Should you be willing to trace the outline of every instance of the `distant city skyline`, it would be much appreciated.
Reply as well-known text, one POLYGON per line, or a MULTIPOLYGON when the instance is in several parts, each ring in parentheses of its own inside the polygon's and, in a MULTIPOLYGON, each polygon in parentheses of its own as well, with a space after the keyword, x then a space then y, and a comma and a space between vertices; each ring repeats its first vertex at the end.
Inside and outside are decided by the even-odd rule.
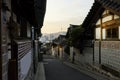
POLYGON ((47 0, 47 8, 44 22, 44 26, 42 28, 42 33, 54 33, 63 31, 67 31, 67 29, 69 26, 69 24, 73 24, 78 25, 82 24, 83 21, 87 15, 90 10, 91 7, 94 1, 95 0, 47 0))

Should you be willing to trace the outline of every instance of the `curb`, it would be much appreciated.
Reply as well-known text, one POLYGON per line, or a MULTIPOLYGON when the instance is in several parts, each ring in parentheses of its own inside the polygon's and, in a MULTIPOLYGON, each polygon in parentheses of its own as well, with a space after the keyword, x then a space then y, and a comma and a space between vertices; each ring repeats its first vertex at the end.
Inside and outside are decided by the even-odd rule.
POLYGON ((44 66, 43 62, 39 62, 41 63, 38 63, 37 72, 35 76, 35 80, 46 80, 44 68, 44 66))

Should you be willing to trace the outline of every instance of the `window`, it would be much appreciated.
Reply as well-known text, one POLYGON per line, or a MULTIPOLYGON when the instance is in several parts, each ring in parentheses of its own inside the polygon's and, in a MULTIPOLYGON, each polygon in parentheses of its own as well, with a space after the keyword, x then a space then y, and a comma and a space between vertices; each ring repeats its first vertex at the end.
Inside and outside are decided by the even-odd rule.
POLYGON ((112 31, 112 38, 118 38, 118 28, 113 28, 112 31))
POLYGON ((106 30, 106 38, 111 38, 109 39, 114 38, 118 38, 118 27, 114 28, 110 28, 106 30))
POLYGON ((107 36, 105 37, 110 38, 111 38, 111 29, 107 29, 106 33, 107 31, 107 36))

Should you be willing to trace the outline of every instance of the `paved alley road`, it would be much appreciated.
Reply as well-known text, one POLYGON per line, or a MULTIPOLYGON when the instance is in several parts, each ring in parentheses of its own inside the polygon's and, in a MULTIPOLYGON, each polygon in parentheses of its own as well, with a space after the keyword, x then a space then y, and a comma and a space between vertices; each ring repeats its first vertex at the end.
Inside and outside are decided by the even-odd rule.
POLYGON ((44 62, 45 72, 46 80, 96 80, 92 78, 82 73, 81 73, 75 69, 72 68, 64 64, 60 61, 54 58, 50 57, 46 57, 44 58, 44 62))

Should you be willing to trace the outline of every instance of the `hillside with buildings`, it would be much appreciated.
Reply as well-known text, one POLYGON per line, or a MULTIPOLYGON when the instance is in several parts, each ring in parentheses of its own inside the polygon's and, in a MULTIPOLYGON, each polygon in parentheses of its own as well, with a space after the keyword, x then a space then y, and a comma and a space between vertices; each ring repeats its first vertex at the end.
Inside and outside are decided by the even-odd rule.
POLYGON ((40 40, 42 43, 46 43, 50 41, 51 41, 56 38, 60 35, 66 35, 66 32, 59 32, 55 33, 51 33, 51 34, 44 33, 40 39, 40 40))

